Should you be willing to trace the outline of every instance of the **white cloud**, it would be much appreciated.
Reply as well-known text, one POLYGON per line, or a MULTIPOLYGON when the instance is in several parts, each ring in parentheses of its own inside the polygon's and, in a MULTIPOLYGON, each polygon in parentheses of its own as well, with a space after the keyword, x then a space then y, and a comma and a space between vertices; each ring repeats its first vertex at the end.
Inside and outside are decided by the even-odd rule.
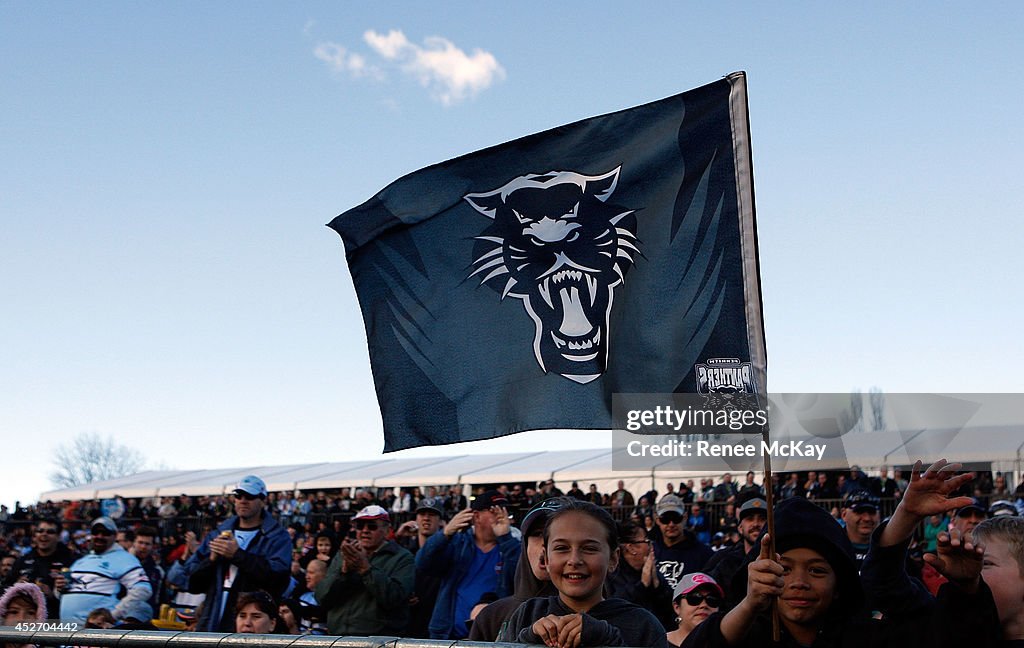
POLYGON ((411 43, 401 30, 391 30, 384 34, 369 30, 364 33, 364 40, 378 60, 374 62, 362 54, 351 52, 342 45, 331 42, 321 42, 315 48, 314 55, 339 73, 346 73, 354 77, 369 77, 383 81, 385 67, 392 67, 413 78, 430 91, 433 98, 448 107, 478 94, 506 76, 505 70, 491 53, 476 48, 469 55, 446 38, 436 36, 425 38, 422 45, 411 43))
POLYGON ((437 98, 445 105, 452 105, 477 94, 505 76, 505 70, 491 53, 476 48, 470 56, 449 41, 440 37, 431 37, 424 40, 425 48, 414 47, 412 60, 406 69, 416 75, 424 86, 431 88, 437 98))
POLYGON ((393 60, 398 58, 407 52, 415 50, 415 46, 410 43, 401 30, 391 30, 385 35, 379 34, 372 30, 368 30, 364 35, 364 39, 368 45, 384 58, 389 60, 393 60))
POLYGON ((366 59, 363 55, 356 53, 351 53, 342 45, 331 42, 320 42, 314 50, 314 56, 328 64, 335 71, 341 73, 348 73, 355 77, 371 76, 379 77, 381 73, 379 69, 367 63, 366 59))

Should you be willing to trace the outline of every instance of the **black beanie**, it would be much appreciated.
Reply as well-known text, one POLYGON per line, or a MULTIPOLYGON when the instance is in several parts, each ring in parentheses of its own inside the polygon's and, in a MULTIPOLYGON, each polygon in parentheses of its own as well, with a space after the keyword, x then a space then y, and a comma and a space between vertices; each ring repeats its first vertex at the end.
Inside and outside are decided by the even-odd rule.
POLYGON ((775 508, 776 552, 780 554, 795 548, 809 548, 822 555, 836 573, 838 597, 829 612, 852 613, 862 608, 864 596, 859 577, 854 550, 845 531, 831 515, 820 507, 803 498, 793 497, 782 501, 775 508))

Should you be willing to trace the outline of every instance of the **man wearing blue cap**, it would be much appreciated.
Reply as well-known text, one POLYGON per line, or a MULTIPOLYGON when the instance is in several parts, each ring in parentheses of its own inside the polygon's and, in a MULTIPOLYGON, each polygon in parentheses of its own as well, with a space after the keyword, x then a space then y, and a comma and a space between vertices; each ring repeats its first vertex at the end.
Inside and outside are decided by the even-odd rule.
POLYGON ((291 562, 291 542, 288 534, 265 510, 267 490, 263 480, 254 475, 248 475, 239 482, 233 493, 235 516, 229 518, 206 537, 201 545, 184 566, 189 592, 207 594, 202 614, 196 626, 198 631, 221 632, 234 632, 235 622, 233 612, 239 593, 263 590, 276 597, 281 595, 289 582, 291 562))

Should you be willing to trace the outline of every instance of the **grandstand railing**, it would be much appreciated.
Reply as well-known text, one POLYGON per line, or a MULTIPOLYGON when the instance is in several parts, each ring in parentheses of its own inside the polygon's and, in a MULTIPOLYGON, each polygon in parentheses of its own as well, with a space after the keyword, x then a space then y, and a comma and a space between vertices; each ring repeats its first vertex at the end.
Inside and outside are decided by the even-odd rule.
POLYGON ((524 644, 422 639, 407 639, 395 637, 373 636, 369 637, 262 634, 224 634, 220 633, 90 629, 70 632, 17 630, 13 627, 0 626, 0 644, 16 645, 25 644, 43 646, 66 646, 108 648, 334 648, 452 648, 456 646, 467 648, 522 648, 524 644))

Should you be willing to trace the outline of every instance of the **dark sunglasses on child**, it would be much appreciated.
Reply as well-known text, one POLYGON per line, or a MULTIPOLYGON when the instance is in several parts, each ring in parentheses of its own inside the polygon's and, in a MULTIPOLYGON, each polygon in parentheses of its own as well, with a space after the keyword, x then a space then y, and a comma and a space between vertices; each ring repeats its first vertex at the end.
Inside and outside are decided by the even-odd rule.
POLYGON ((689 605, 695 607, 699 606, 702 602, 706 602, 709 607, 714 608, 719 608, 722 602, 722 598, 714 594, 691 591, 685 595, 685 599, 689 605))

